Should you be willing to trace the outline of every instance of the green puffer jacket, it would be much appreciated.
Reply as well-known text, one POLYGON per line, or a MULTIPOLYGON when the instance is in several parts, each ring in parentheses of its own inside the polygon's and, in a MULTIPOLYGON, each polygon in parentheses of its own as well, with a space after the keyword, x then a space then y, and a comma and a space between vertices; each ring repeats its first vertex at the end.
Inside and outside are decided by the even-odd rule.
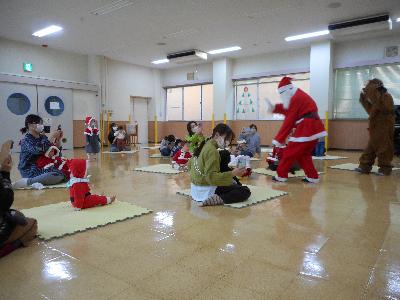
POLYGON ((196 148, 201 144, 201 142, 205 140, 205 137, 196 133, 191 136, 187 136, 186 135, 185 140, 190 143, 189 150, 192 154, 196 148))
POLYGON ((211 139, 204 146, 199 156, 200 157, 193 157, 190 161, 189 167, 191 179, 191 183, 200 186, 228 186, 232 184, 232 180, 233 176, 231 171, 225 172, 220 172, 220 157, 217 144, 215 140, 211 139))

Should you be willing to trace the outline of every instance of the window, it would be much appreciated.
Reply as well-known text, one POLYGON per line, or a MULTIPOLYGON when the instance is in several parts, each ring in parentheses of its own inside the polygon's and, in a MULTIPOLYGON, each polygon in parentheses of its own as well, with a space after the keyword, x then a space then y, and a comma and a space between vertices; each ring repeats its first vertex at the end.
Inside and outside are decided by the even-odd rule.
MULTIPOLYGON (((277 86, 283 75, 281 76, 272 76, 249 80, 239 80, 234 82, 235 92, 235 113, 236 119, 243 120, 279 120, 283 119, 283 116, 278 114, 273 114, 267 111, 266 99, 269 99, 271 102, 276 103, 280 101, 278 92, 277 91, 277 86)), ((288 74, 293 79, 293 83, 298 87, 309 93, 309 73, 300 73, 296 74, 288 74)))
POLYGON ((167 120, 183 120, 187 121, 194 120, 212 120, 213 104, 213 84, 205 84, 203 85, 189 86, 173 88, 166 88, 167 100, 167 120))
POLYGON ((62 114, 64 110, 64 104, 62 100, 59 97, 55 96, 51 96, 47 98, 44 105, 47 112, 49 114, 52 116, 58 116, 62 114))
POLYGON ((400 104, 400 64, 394 64, 390 65, 370 66, 342 69, 337 69, 335 73, 334 107, 334 118, 339 119, 365 119, 369 117, 359 102, 359 97, 361 89, 364 87, 366 81, 370 79, 377 78, 383 81, 385 86, 391 94, 394 100, 395 104, 400 104))
POLYGON ((206 120, 208 121, 212 120, 213 108, 213 86, 212 84, 202 85, 202 120, 206 120))
POLYGON ((183 109, 182 101, 183 89, 181 88, 170 88, 172 89, 167 89, 167 112, 168 120, 182 120, 183 116, 182 107, 183 109))
POLYGON ((184 120, 201 120, 201 86, 189 86, 183 88, 184 94, 184 120))
POLYGON ((9 110, 13 113, 17 115, 23 115, 27 113, 30 109, 31 105, 29 98, 25 95, 21 93, 12 93, 7 99, 7 106, 9 110))

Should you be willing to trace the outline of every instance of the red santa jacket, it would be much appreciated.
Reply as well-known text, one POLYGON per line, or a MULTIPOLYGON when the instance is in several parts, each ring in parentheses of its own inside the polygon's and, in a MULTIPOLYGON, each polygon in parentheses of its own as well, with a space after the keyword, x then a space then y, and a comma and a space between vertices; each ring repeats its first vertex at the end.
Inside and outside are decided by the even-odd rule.
POLYGON ((61 171, 65 175, 68 180, 70 176, 69 164, 69 160, 63 157, 60 157, 59 154, 60 152, 58 148, 54 146, 51 146, 46 152, 46 153, 42 155, 38 158, 36 162, 36 166, 40 169, 47 169, 53 167, 61 171))
POLYGON ((87 135, 91 136, 95 135, 99 135, 99 130, 96 128, 87 127, 84 131, 84 134, 87 135))
POLYGON ((298 87, 291 99, 287 109, 284 108, 283 104, 279 104, 275 105, 274 113, 283 114, 285 119, 278 133, 275 137, 273 143, 276 144, 285 144, 287 137, 292 133, 288 140, 294 142, 306 142, 315 140, 327 135, 323 124, 318 115, 318 109, 316 103, 310 96, 300 89, 298 87))
POLYGON ((86 160, 82 159, 73 159, 70 163, 70 168, 72 177, 68 185, 70 186, 70 199, 73 206, 78 208, 82 208, 86 197, 90 194, 89 179, 85 178, 86 172, 86 160))
POLYGON ((182 165, 186 164, 188 161, 192 156, 190 153, 191 152, 186 152, 181 149, 175 153, 172 160, 177 163, 177 164, 182 165))

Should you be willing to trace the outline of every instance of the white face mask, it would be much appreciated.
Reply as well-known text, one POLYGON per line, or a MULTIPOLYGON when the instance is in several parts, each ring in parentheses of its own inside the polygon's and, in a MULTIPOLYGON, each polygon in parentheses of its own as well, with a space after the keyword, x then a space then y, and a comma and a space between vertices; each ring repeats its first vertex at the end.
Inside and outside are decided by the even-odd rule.
POLYGON ((224 149, 229 146, 229 142, 224 140, 226 139, 223 137, 218 137, 217 142, 217 144, 220 149, 224 149))
POLYGON ((36 132, 39 133, 43 132, 44 128, 44 125, 42 124, 36 124, 35 129, 36 132))
POLYGON ((116 131, 118 130, 118 127, 112 127, 113 130, 116 131))

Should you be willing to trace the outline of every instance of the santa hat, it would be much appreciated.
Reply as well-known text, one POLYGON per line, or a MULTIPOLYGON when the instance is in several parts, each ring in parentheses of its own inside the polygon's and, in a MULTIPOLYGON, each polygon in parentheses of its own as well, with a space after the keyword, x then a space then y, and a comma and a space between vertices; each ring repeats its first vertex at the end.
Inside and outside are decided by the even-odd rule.
POLYGON ((293 88, 294 87, 292 83, 292 78, 286 76, 282 78, 278 85, 278 91, 280 94, 284 92, 289 89, 293 88))
POLYGON ((59 156, 60 150, 58 148, 54 146, 50 146, 48 150, 45 152, 45 156, 48 157, 49 157, 51 151, 52 152, 54 150, 56 151, 55 156, 59 156))
POLYGON ((84 178, 86 173, 87 163, 85 159, 72 159, 69 163, 69 165, 71 173, 72 176, 78 178, 84 178))
POLYGON ((90 116, 87 116, 85 119, 85 125, 87 125, 87 126, 91 124, 89 123, 93 120, 96 120, 92 117, 90 116))

